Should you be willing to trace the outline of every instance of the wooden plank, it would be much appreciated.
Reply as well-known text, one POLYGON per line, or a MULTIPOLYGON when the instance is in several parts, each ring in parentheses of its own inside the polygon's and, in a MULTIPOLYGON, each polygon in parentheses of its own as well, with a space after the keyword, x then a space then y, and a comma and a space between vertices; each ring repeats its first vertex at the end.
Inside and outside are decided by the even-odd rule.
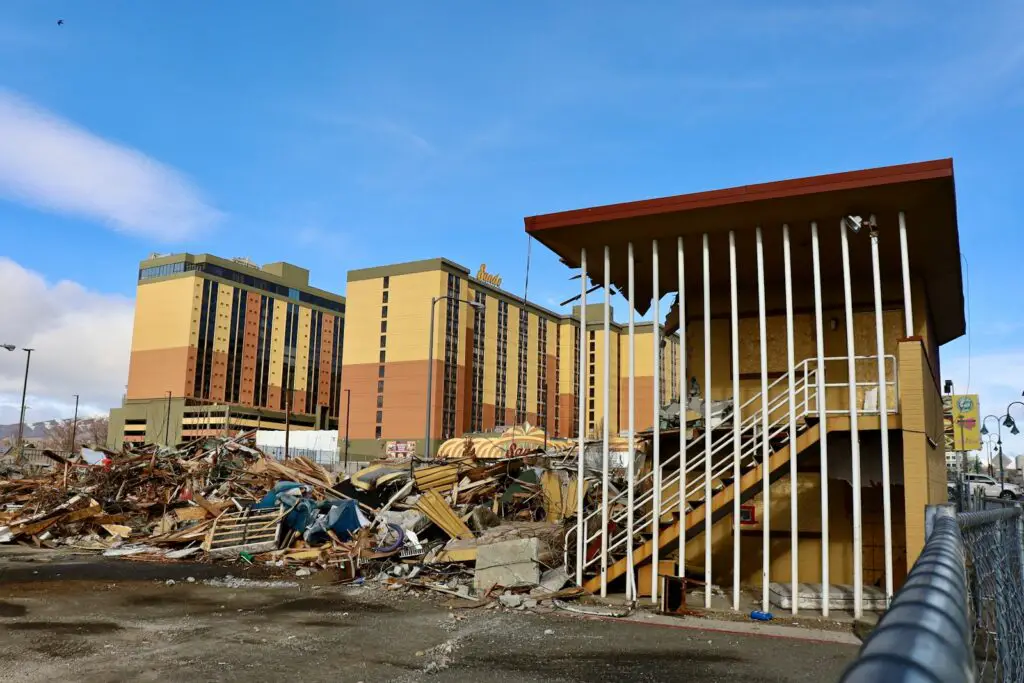
POLYGON ((195 521, 205 519, 212 514, 204 507, 197 506, 191 507, 180 508, 173 511, 174 516, 180 521, 195 521))
POLYGON ((546 520, 550 522, 560 522, 562 518, 563 505, 562 500, 562 483, 557 473, 549 470, 543 473, 541 477, 541 484, 543 492, 543 504, 546 520))
POLYGON ((473 537, 472 531, 456 515, 452 509, 441 497, 436 491, 431 490, 423 493, 415 506, 447 534, 453 538, 469 539, 473 537))
POLYGON ((214 517, 218 517, 223 512, 222 508, 218 507, 211 503, 198 493, 193 493, 193 500, 201 507, 214 517))

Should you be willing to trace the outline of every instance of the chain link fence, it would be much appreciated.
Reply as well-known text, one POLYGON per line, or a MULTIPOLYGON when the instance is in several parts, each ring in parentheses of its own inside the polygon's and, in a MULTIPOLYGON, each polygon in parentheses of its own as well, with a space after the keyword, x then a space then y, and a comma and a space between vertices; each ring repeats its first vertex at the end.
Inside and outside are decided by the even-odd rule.
POLYGON ((990 681, 1024 683, 1024 517, 1020 502, 988 501, 984 509, 957 514, 952 506, 933 506, 928 509, 928 535, 924 549, 890 607, 862 647, 858 658, 845 673, 841 681, 852 683, 875 681, 933 681, 937 683, 959 683, 965 681, 990 681))

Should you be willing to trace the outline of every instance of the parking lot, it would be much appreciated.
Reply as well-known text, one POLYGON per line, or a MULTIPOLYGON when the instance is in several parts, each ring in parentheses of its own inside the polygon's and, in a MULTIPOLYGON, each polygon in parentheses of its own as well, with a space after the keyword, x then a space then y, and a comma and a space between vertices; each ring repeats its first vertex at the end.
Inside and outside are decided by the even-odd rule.
POLYGON ((562 613, 541 615, 482 608, 452 610, 444 596, 431 597, 367 587, 294 584, 268 588, 229 581, 178 565, 167 568, 142 563, 62 565, 18 565, 14 572, 0 560, 0 658, 4 663, 0 680, 31 682, 74 678, 81 681, 165 680, 214 681, 290 680, 301 681, 578 681, 609 680, 668 681, 834 681, 857 652, 856 646, 589 619, 562 613), (170 571, 177 577, 172 585, 155 575, 170 571))

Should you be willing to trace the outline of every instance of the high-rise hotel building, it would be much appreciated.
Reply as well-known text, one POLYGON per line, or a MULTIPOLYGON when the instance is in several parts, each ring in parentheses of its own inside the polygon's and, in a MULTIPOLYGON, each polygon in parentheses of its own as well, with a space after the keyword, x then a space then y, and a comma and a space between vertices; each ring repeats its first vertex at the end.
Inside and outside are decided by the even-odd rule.
MULTIPOLYGON (((603 305, 588 306, 585 348, 581 357, 578 307, 569 315, 553 312, 501 288, 501 278, 482 267, 474 275, 466 268, 441 258, 352 271, 348 274, 341 414, 351 398, 348 434, 351 457, 376 457, 384 454, 388 441, 417 441, 417 451, 422 453, 426 433, 427 373, 433 372, 430 427, 433 450, 446 438, 526 422, 543 427, 550 436, 576 436, 579 432, 579 397, 574 394, 582 359, 588 376, 583 429, 590 435, 602 428, 604 383, 601 360, 607 343, 614 369, 610 374, 609 400, 616 423, 608 425, 613 434, 627 427, 628 345, 625 327, 612 322, 607 340, 603 328, 603 305), (428 353, 432 315, 433 319, 433 353, 428 353)), ((637 428, 650 428, 655 413, 653 324, 637 323, 635 359, 637 428)), ((661 348, 660 404, 670 402, 678 392, 679 337, 670 335, 661 348)))
POLYGON ((108 444, 118 448, 123 442, 170 443, 247 428, 279 429, 285 426, 287 411, 294 429, 336 429, 338 425, 346 298, 309 286, 309 271, 281 261, 260 267, 247 259, 224 259, 206 254, 157 255, 140 263, 128 382, 122 407, 112 410, 108 444))

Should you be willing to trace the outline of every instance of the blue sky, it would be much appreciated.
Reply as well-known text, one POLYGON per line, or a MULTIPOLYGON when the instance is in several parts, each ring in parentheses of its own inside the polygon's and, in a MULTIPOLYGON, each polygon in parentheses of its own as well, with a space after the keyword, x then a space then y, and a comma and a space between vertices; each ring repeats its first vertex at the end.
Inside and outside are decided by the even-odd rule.
MULTIPOLYGON (((516 289, 525 267, 524 215, 784 178, 950 156, 955 158, 962 247, 970 267, 972 343, 962 340, 944 348, 944 373, 981 394, 986 413, 1024 390, 1024 319, 1014 277, 1023 248, 1021 179, 1024 175, 1024 6, 1017 2, 669 2, 369 3, 176 0, 171 2, 6 0, 0 10, 0 261, 11 296, 0 303, 1 336, 19 335, 40 346, 30 420, 64 412, 69 394, 81 392, 96 411, 117 403, 125 381, 136 262, 151 252, 185 250, 295 262, 311 269, 313 285, 340 291, 350 268, 443 255, 474 268, 483 261, 516 289)), ((544 249, 536 249, 530 297, 551 306, 576 291, 566 272, 544 249)), ((14 421, 22 358, 0 356, 0 421, 14 421)))

